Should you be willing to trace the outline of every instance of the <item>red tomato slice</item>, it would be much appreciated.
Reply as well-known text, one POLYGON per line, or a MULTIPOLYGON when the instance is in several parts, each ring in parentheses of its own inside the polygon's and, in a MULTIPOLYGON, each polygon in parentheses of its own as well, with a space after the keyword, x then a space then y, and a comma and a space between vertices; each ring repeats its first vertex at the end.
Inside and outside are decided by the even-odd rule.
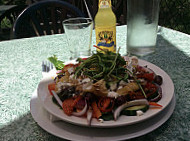
POLYGON ((99 108, 101 112, 109 112, 113 109, 114 105, 114 100, 108 97, 103 97, 99 100, 98 104, 98 108, 99 108))
POLYGON ((64 66, 65 67, 72 66, 76 65, 71 63, 64 66))
POLYGON ((82 58, 82 60, 87 60, 89 58, 82 58))
POLYGON ((67 68, 68 66, 68 68, 71 67, 76 67, 80 65, 78 62, 78 64, 74 64, 70 63, 70 64, 65 65, 63 69, 67 68))
POLYGON ((152 81, 154 80, 154 73, 147 73, 145 74, 144 75, 144 76, 147 80, 152 81))
POLYGON ((52 84, 48 84, 48 89, 51 95, 52 95, 54 94, 50 91, 55 90, 55 83, 50 83, 52 84))
POLYGON ((66 68, 67 67, 71 67, 76 65, 71 63, 64 66, 66 68))
POLYGON ((145 87, 148 89, 148 94, 151 95, 155 93, 156 93, 157 89, 158 89, 156 85, 151 83, 147 83, 145 87))
POLYGON ((143 74, 137 75, 138 78, 144 78, 148 80, 149 81, 153 81, 154 79, 154 73, 145 73, 143 74))

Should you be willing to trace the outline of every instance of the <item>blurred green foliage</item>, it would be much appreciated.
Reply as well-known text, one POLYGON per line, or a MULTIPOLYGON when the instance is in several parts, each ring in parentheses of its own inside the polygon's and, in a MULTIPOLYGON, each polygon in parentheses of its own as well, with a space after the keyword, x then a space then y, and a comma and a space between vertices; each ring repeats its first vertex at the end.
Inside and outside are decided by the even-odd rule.
POLYGON ((161 0, 160 7, 159 25, 174 29, 185 33, 190 34, 190 0, 161 0))
POLYGON ((10 21, 10 20, 5 17, 1 22, 0 24, 0 28, 3 29, 8 29, 12 27, 12 25, 10 21))
POLYGON ((17 5, 21 4, 25 4, 25 1, 27 0, 0 0, 0 5, 5 4, 17 5))

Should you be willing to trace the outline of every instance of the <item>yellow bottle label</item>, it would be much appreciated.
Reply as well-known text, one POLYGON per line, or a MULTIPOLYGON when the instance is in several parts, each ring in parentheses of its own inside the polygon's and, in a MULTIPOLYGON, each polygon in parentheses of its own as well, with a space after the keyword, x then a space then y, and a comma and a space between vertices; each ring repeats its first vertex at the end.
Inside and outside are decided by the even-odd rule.
POLYGON ((107 8, 111 7, 111 0, 99 0, 99 8, 107 8))
POLYGON ((116 27, 114 26, 112 27, 103 28, 101 27, 96 27, 95 31, 96 33, 96 42, 97 46, 103 49, 106 49, 113 52, 116 52, 116 27))

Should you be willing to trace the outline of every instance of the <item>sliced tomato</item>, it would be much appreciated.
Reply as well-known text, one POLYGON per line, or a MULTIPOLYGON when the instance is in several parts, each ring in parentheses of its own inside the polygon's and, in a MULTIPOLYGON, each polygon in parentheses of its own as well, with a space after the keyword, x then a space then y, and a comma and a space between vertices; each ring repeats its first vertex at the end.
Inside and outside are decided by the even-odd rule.
POLYGON ((91 107, 92 105, 93 113, 93 117, 96 117, 97 119, 101 117, 102 115, 102 114, 95 101, 93 103, 92 101, 91 107))
POLYGON ((147 83, 145 87, 146 88, 147 88, 149 92, 154 93, 158 90, 156 89, 158 89, 156 85, 152 83, 147 83))
POLYGON ((147 97, 149 100, 155 98, 157 95, 158 97, 158 88, 155 84, 151 83, 147 83, 145 87, 146 92, 145 92, 147 96, 147 97))
POLYGON ((87 60, 89 58, 82 58, 82 60, 87 60))
POLYGON ((80 65, 79 63, 75 64, 70 63, 70 64, 65 65, 63 69, 68 69, 66 68, 74 67, 74 68, 80 65))
POLYGON ((72 113, 74 108, 74 99, 72 98, 68 98, 70 99, 67 99, 63 101, 62 106, 64 113, 68 115, 69 117, 72 113))
POLYGON ((67 67, 71 67, 75 65, 75 64, 70 63, 64 66, 66 68, 67 67))
POLYGON ((71 115, 73 111, 75 106, 77 103, 82 97, 83 96, 78 95, 80 96, 75 96, 67 99, 63 101, 62 106, 64 113, 68 115, 69 117, 71 115))
POLYGON ((68 72, 68 69, 73 67, 74 68, 78 67, 80 64, 79 63, 75 64, 70 63, 70 64, 65 65, 63 69, 62 70, 62 71, 64 74, 67 70, 68 72))
POLYGON ((153 81, 154 79, 154 73, 145 73, 144 75, 144 79, 145 78, 150 81, 153 81))
POLYGON ((54 94, 50 91, 54 90, 55 92, 55 83, 52 83, 48 84, 48 89, 51 95, 52 95, 54 94))
POLYGON ((107 97, 103 97, 99 100, 98 104, 98 108, 99 108, 101 112, 108 112, 112 111, 112 110, 114 106, 114 100, 111 98, 107 97))
POLYGON ((141 78, 143 78, 148 80, 149 81, 153 81, 154 79, 154 73, 143 73, 145 74, 140 74, 136 77, 141 78))

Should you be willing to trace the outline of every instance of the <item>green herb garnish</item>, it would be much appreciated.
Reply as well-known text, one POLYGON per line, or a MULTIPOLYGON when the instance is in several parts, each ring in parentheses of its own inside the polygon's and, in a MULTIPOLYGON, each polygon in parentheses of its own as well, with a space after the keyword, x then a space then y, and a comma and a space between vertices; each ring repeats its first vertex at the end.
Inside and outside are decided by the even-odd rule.
POLYGON ((56 70, 60 70, 66 65, 62 64, 65 62, 58 60, 59 59, 55 56, 57 55, 53 55, 53 56, 48 58, 49 61, 55 66, 56 70))
POLYGON ((133 72, 132 72, 128 70, 128 71, 132 76, 138 85, 142 92, 145 98, 147 98, 147 97, 141 85, 134 75, 133 76, 133 72))
POLYGON ((94 54, 86 60, 78 59, 77 62, 78 60, 81 64, 76 69, 75 75, 76 77, 82 74, 89 77, 90 78, 97 81, 103 79, 107 81, 112 81, 115 79, 120 78, 124 78, 124 77, 126 73, 126 69, 124 66, 126 63, 122 56, 119 53, 119 49, 117 53, 112 52, 107 50, 103 50, 100 52, 96 52, 98 53, 94 54))

